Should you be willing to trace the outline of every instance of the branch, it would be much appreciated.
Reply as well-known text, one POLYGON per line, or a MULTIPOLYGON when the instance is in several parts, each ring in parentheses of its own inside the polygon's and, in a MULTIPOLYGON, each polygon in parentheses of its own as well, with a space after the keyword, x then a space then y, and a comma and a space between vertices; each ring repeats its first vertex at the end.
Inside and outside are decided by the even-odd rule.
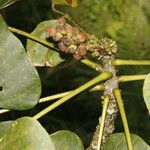
POLYGON ((103 110, 102 111, 101 122, 99 131, 98 140, 97 150, 100 150, 101 148, 102 139, 103 133, 105 122, 106 115, 107 113, 107 109, 109 102, 110 99, 108 95, 105 95, 104 97, 103 110))
POLYGON ((104 72, 95 78, 84 84, 72 92, 68 94, 52 104, 52 105, 49 106, 34 116, 33 117, 34 119, 38 119, 42 117, 42 116, 46 114, 55 108, 59 106, 71 98, 75 96, 85 90, 96 84, 101 81, 105 80, 112 77, 112 74, 109 72, 104 72))
POLYGON ((112 65, 116 66, 125 65, 150 65, 150 60, 124 60, 116 59, 112 61, 112 65))
POLYGON ((132 148, 132 144, 131 140, 130 133, 129 129, 126 115, 123 104, 123 101, 121 97, 121 93, 119 89, 115 89, 114 92, 115 97, 117 101, 121 116, 124 128, 127 142, 128 148, 130 150, 134 149, 132 148))

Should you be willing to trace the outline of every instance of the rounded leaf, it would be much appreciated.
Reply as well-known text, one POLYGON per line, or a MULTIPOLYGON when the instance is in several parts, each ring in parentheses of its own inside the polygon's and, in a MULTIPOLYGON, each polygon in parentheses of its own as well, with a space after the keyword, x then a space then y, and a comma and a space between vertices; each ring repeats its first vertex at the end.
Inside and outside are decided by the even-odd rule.
MULTIPOLYGON (((61 58, 59 53, 55 51, 51 48, 49 48, 41 44, 31 40, 27 40, 27 52, 28 54, 35 66, 48 66, 52 67, 56 66, 62 62, 63 62, 63 59, 61 58)), ((56 26, 58 22, 56 21, 58 20, 49 20, 51 21, 46 21, 42 22, 39 24, 37 26, 33 32, 30 34, 32 34, 42 39, 46 40, 47 38, 47 36, 45 30, 47 27, 51 27, 56 26)))
POLYGON ((56 150, 84 150, 84 147, 82 142, 77 135, 72 132, 66 130, 63 130, 56 132, 50 135, 51 138, 53 143, 56 150))
POLYGON ((14 121, 3 121, 5 122, 0 122, 0 138, 2 138, 6 132, 10 129, 13 122, 14 121))
POLYGON ((143 90, 143 95, 146 106, 149 112, 150 115, 150 72, 146 77, 144 81, 143 90))
POLYGON ((6 24, 1 15, 0 16, 0 31, 1 29, 0 36, 0 106, 1 108, 14 109, 20 110, 29 109, 35 106, 37 103, 41 94, 41 84, 39 76, 35 68, 32 63, 28 57, 22 44, 9 30, 6 24))
POLYGON ((0 149, 7 150, 55 150, 54 147, 54 146, 50 138, 48 133, 46 131, 40 124, 39 122, 31 118, 27 117, 23 117, 23 118, 18 119, 11 124, 11 128, 9 125, 9 129, 5 132, 4 136, 0 139, 0 149))
MULTIPOLYGON (((112 135, 107 141, 104 145, 103 148, 103 150, 128 150, 126 141, 125 134, 123 133, 116 133, 112 135)), ((136 135, 135 134, 131 134, 131 138, 132 142, 133 150, 150 150, 150 147, 143 139, 136 135)))

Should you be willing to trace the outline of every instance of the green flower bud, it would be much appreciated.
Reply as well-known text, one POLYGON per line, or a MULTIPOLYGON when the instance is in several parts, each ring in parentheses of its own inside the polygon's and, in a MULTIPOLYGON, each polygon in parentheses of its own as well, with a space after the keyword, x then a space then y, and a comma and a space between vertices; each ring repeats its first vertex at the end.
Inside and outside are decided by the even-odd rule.
POLYGON ((77 48, 77 46, 72 44, 71 44, 68 48, 69 53, 74 54, 76 52, 77 48))
POLYGON ((63 36, 60 32, 56 32, 53 37, 53 40, 57 42, 58 41, 62 41, 60 40, 64 37, 63 36))

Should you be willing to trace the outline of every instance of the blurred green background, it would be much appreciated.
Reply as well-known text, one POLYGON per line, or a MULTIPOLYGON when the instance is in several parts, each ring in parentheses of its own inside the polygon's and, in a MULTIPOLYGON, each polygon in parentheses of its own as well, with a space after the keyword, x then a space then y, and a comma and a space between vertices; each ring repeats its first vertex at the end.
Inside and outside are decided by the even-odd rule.
MULTIPOLYGON (((77 7, 73 8, 64 6, 58 6, 59 9, 70 14, 74 19, 78 23, 89 33, 95 34, 99 37, 109 37, 115 40, 118 45, 118 52, 116 57, 120 59, 150 59, 150 0, 80 0, 77 7)), ((81 138, 86 146, 89 144, 101 113, 101 92, 83 92, 83 93, 73 98, 73 99, 59 107, 40 119, 41 124, 45 127, 48 132, 52 133, 59 130, 66 129, 73 131, 81 138)), ((43 88, 42 97, 53 94, 71 90, 81 85, 96 76, 98 73, 79 62, 78 63, 71 60, 69 60, 54 68, 37 68, 41 78, 43 88)), ((59 18, 60 16, 51 11, 51 5, 50 0, 20 0, 20 1, 1 11, 8 25, 31 33, 39 22, 46 20, 59 18)), ((150 146, 150 118, 142 97, 142 91, 143 81, 139 81, 137 82, 133 82, 120 84, 121 87, 131 132, 141 136, 150 146)), ((17 118, 27 114, 32 116, 50 104, 52 102, 48 102, 44 104, 41 104, 29 111, 13 111, 2 116, 1 115, 1 120, 8 120, 17 118)), ((118 75, 129 74, 138 74, 147 73, 150 71, 150 67, 142 66, 124 66, 118 68, 118 75)), ((115 132, 123 132, 122 123, 118 114, 115 132)), ((17 35, 25 46, 26 44, 26 38, 17 35)))

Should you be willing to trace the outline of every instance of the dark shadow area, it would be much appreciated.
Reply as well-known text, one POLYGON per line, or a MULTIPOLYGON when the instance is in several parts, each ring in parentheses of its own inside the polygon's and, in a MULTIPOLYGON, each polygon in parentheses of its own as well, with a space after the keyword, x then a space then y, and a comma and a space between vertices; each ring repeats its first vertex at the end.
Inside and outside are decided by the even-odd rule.
POLYGON ((3 89, 2 85, 1 87, 0 85, 0 91, 4 90, 3 89))

